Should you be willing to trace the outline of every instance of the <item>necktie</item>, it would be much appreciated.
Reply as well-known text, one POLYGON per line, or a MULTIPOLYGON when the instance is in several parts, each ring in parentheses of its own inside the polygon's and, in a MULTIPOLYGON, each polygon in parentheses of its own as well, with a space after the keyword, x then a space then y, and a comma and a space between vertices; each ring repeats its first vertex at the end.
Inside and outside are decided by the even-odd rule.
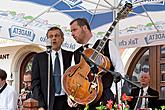
POLYGON ((61 73, 60 62, 59 57, 57 52, 56 51, 56 56, 54 64, 54 74, 55 88, 55 93, 60 94, 61 92, 61 73))
POLYGON ((84 46, 85 48, 89 48, 89 44, 85 44, 84 46))
MULTIPOLYGON (((140 97, 137 107, 137 108, 141 108, 142 102, 142 97, 140 97)), ((143 96, 143 92, 144 92, 142 87, 140 90, 140 96, 143 96)))

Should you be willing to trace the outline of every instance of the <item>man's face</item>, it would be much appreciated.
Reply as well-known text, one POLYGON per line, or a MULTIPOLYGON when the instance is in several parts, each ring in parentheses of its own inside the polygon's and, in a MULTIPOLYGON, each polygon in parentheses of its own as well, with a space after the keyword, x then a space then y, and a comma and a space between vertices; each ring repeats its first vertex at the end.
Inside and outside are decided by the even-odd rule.
POLYGON ((86 34, 84 30, 84 26, 82 26, 80 27, 77 23, 77 21, 75 21, 75 23, 74 21, 72 25, 70 25, 70 26, 73 38, 75 39, 77 43, 83 44, 84 42, 85 36, 86 34))
POLYGON ((50 38, 52 42, 52 49, 56 51, 58 51, 61 47, 62 44, 64 40, 64 39, 63 35, 62 37, 59 30, 52 30, 48 32, 48 38, 50 38))
POLYGON ((24 75, 24 82, 23 82, 26 90, 31 90, 32 84, 31 83, 31 79, 32 79, 30 74, 26 75, 24 75))
POLYGON ((142 72, 140 75, 140 83, 142 87, 144 87, 149 86, 150 80, 149 72, 145 73, 146 72, 142 72))

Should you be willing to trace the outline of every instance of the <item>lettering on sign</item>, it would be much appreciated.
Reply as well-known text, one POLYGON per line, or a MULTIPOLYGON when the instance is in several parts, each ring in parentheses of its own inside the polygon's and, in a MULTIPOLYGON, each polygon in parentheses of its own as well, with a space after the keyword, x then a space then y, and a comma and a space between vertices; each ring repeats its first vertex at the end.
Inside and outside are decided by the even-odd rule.
POLYGON ((35 37, 35 35, 33 31, 33 30, 21 27, 17 26, 13 26, 15 25, 11 26, 11 28, 9 28, 9 33, 11 38, 14 37, 20 37, 25 38, 31 41, 33 41, 35 37))
POLYGON ((61 45, 64 47, 66 47, 66 48, 75 50, 76 46, 76 44, 72 43, 65 42, 61 45))
POLYGON ((150 34, 145 37, 144 39, 146 43, 146 44, 150 44, 154 42, 159 41, 165 40, 165 33, 153 33, 155 34, 150 34))
POLYGON ((9 54, 0 54, 0 59, 9 59, 9 54))
POLYGON ((123 40, 119 42, 119 46, 133 46, 138 44, 138 38, 134 38, 134 39, 123 40))

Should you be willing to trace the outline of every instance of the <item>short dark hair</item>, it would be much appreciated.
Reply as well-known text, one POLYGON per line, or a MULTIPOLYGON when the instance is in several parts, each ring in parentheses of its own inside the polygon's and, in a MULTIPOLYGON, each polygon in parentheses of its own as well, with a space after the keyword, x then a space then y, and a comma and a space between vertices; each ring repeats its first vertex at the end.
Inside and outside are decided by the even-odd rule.
POLYGON ((26 75, 32 75, 32 71, 30 70, 28 71, 27 71, 23 74, 26 75))
POLYGON ((90 25, 89 24, 86 18, 76 18, 78 19, 74 19, 74 20, 70 22, 70 26, 71 25, 75 22, 77 21, 77 23, 81 28, 81 26, 85 26, 85 24, 90 31, 91 31, 90 25))
POLYGON ((7 74, 4 70, 0 69, 0 79, 2 80, 6 80, 7 76, 7 74))
POLYGON ((62 37, 64 37, 64 34, 62 30, 58 27, 50 27, 52 28, 48 29, 46 36, 48 37, 48 32, 51 31, 55 30, 59 30, 62 37))

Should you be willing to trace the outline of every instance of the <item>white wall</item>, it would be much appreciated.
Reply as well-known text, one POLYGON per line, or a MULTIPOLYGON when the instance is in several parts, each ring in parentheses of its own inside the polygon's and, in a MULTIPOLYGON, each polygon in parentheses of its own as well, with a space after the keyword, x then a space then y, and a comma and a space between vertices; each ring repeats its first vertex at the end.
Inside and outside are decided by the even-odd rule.
MULTIPOLYGON (((127 72, 131 62, 132 62, 132 60, 136 54, 139 50, 141 48, 128 48, 123 51, 125 52, 123 52, 121 57, 124 65, 124 71, 127 72)), ((127 73, 126 72, 126 74, 127 74, 127 73)))
POLYGON ((45 49, 42 49, 44 48, 37 46, 39 45, 21 45, 19 46, 12 46, 4 47, 0 47, 0 55, 3 55, 9 54, 8 57, 9 58, 2 58, 2 56, 0 58, 0 68, 6 71, 7 73, 7 80, 11 80, 11 72, 13 75, 12 79, 13 79, 12 85, 18 92, 19 90, 20 74, 20 70, 21 64, 23 60, 26 56, 28 54, 32 52, 39 52, 45 49))

